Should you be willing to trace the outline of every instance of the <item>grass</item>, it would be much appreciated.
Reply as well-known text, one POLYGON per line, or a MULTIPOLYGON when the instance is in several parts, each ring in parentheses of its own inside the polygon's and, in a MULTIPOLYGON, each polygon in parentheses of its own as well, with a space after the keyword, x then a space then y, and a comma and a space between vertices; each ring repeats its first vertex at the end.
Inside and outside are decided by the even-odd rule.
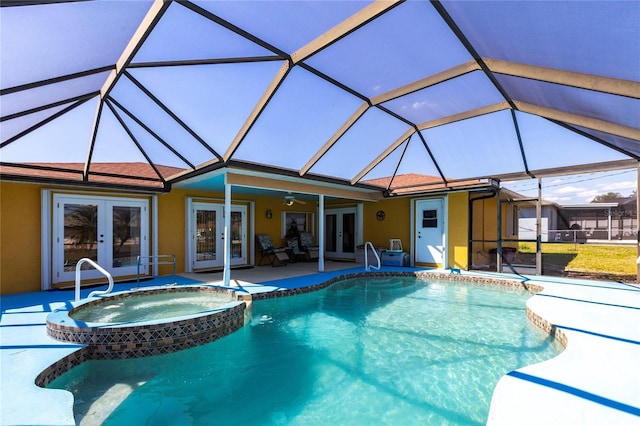
MULTIPOLYGON (((636 275, 636 260, 638 256, 638 250, 635 245, 631 246, 579 244, 548 244, 542 243, 543 269, 561 270, 567 272, 591 273, 623 276, 636 275)), ((519 253, 515 263, 519 263, 523 260, 531 260, 535 263, 535 243, 519 243, 519 253)))

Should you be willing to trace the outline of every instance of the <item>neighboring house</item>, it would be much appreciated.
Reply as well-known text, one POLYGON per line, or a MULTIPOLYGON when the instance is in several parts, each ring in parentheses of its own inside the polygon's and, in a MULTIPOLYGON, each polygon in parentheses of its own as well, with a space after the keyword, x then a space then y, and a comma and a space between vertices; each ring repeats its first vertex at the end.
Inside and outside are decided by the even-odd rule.
MULTIPOLYGON (((541 220, 541 237, 543 242, 557 242, 570 241, 584 242, 588 240, 635 240, 637 224, 636 196, 613 199, 606 203, 594 203, 563 205, 543 201, 541 220)), ((526 206, 519 209, 519 239, 535 240, 536 211, 535 207, 526 206)))
MULTIPOLYGON (((558 206, 550 202, 543 201, 541 211, 541 241, 545 242, 554 240, 554 233, 558 228, 558 206)), ((519 240, 536 240, 537 236, 536 231, 536 207, 528 205, 519 207, 518 234, 519 240)))
MULTIPOLYGON (((292 221, 303 231, 311 232, 318 243, 324 237, 324 258, 356 261, 357 248, 369 240, 377 247, 389 247, 389 239, 400 238, 412 265, 469 269, 470 264, 485 263, 490 251, 496 247, 496 186, 489 182, 472 181, 439 190, 431 177, 419 175, 398 175, 392 183, 387 179, 367 181, 358 187, 228 167, 185 180, 173 179, 168 191, 138 178, 131 182, 117 177, 128 173, 139 176, 148 164, 94 164, 104 169, 103 182, 74 184, 66 175, 63 180, 55 171, 40 171, 39 179, 5 175, 1 181, 1 288, 2 294, 52 289, 72 285, 78 260, 83 257, 93 258, 118 280, 171 273, 172 266, 137 265, 137 256, 176 255, 176 272, 222 269, 224 265, 225 183, 229 184, 231 195, 230 224, 230 266, 258 265, 260 254, 254 243, 256 233, 267 233, 275 244, 285 246, 283 239, 292 221), (319 236, 321 221, 324 234, 319 236)), ((82 275, 83 280, 102 279, 95 271, 88 268, 82 275)), ((180 169, 162 168, 162 173, 179 177, 180 169)))
POLYGON ((570 229, 579 229, 584 233, 584 237, 588 239, 601 240, 636 240, 637 219, 636 196, 613 199, 606 203, 594 203, 575 205, 565 205, 559 206, 559 211, 564 219, 563 224, 570 229))

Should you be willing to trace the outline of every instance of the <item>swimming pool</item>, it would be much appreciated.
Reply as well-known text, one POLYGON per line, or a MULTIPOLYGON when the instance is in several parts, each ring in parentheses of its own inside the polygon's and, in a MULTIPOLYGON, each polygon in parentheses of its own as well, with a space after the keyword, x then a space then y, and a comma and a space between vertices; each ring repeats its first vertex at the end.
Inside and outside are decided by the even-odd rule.
POLYGON ((562 348, 526 320, 525 302, 531 293, 484 286, 401 277, 346 279, 318 292, 291 297, 253 302, 251 322, 234 333, 210 344, 175 353, 140 359, 87 361, 52 382, 48 387, 68 389, 76 395, 75 413, 80 424, 240 424, 244 425, 261 424, 485 424, 492 392, 499 378, 511 370, 556 356, 562 348))

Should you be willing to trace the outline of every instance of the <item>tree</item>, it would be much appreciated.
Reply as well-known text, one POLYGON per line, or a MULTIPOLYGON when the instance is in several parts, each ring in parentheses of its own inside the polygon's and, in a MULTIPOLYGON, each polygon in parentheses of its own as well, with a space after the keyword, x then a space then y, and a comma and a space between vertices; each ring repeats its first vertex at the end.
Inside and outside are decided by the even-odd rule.
POLYGON ((118 258, 121 250, 127 241, 140 237, 140 226, 139 209, 132 207, 123 207, 115 207, 113 210, 113 228, 114 258, 118 258))
POLYGON ((91 251, 97 240, 97 207, 94 205, 73 205, 66 205, 64 209, 65 222, 64 225, 64 236, 72 241, 76 247, 87 246, 91 251))
POLYGON ((612 201, 619 199, 624 197, 619 193, 617 192, 608 192, 610 193, 595 196, 591 202, 592 203, 604 203, 612 201))

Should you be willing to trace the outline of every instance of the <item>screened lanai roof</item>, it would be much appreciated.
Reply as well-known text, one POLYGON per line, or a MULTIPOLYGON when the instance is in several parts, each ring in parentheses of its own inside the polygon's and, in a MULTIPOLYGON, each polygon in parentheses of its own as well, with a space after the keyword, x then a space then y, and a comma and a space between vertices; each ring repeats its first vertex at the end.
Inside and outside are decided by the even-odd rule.
POLYGON ((433 187, 449 187, 482 179, 507 180, 636 166, 640 155, 640 2, 636 1, 184 1, 2 1, 0 11, 1 72, 0 113, 1 117, 0 170, 3 179, 49 179, 89 185, 126 179, 126 185, 166 189, 176 182, 231 167, 359 186, 364 182, 385 182, 393 194, 395 176, 427 176, 433 187))

